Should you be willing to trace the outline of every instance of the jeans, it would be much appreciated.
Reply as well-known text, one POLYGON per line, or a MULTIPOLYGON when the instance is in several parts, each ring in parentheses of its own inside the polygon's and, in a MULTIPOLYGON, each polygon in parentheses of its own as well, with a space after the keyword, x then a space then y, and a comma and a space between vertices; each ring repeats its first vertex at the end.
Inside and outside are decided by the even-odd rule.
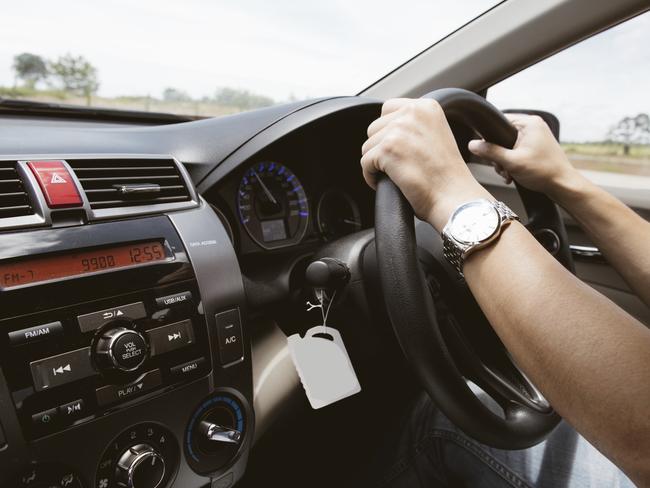
POLYGON ((464 434, 436 409, 426 394, 421 394, 411 407, 409 414, 402 420, 394 433, 386 438, 388 442, 384 448, 386 455, 373 470, 375 488, 474 487, 516 487, 563 488, 586 487, 600 488, 633 487, 633 483, 612 463, 566 423, 562 422, 544 442, 529 449, 514 451, 500 450, 483 445, 464 434))

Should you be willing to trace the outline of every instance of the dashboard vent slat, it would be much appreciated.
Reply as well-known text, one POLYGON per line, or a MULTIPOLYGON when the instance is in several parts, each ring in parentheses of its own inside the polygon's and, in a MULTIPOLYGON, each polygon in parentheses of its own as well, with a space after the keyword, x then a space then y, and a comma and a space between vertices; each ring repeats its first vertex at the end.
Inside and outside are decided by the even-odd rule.
POLYGON ((25 190, 23 183, 17 171, 16 167, 17 163, 14 161, 0 161, 0 219, 32 215, 35 213, 32 207, 29 196, 25 190))
POLYGON ((148 205, 152 205, 164 203, 189 201, 191 197, 185 182, 174 160, 170 159, 80 159, 78 160, 67 160, 77 177, 93 209, 99 209, 148 205), (122 185, 147 185, 156 187, 156 191, 135 192, 131 194, 123 193, 118 189, 122 185))

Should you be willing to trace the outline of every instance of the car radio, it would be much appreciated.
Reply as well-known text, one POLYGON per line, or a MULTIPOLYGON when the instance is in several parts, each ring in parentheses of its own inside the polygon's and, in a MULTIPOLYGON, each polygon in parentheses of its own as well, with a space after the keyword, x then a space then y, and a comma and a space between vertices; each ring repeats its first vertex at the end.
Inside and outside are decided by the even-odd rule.
MULTIPOLYGON (((3 316, 0 325, 2 332, 0 360, 25 436, 31 439, 50 434, 104 414, 156 391, 184 383, 210 370, 210 349, 205 321, 198 313, 201 297, 189 260, 177 235, 167 218, 155 217, 139 221, 97 224, 95 228, 83 227, 66 229, 64 240, 55 243, 45 240, 39 244, 38 233, 52 233, 46 230, 21 236, 28 241, 14 249, 32 248, 29 255, 0 260, 0 282, 3 316), (42 284, 38 294, 25 295, 35 283, 42 284), (44 254, 36 247, 47 247, 44 254), (130 239, 125 243, 119 236, 130 239)), ((235 315, 230 327, 228 344, 236 345, 225 352, 227 362, 239 361, 243 355, 239 317, 235 315)))
POLYGON ((182 166, 175 160, 158 156, 101 158, 86 156, 82 158, 3 162, 0 158, 0 169, 17 181, 29 200, 33 215, 0 218, 0 487, 65 486, 71 488, 157 486, 203 486, 211 480, 234 482, 243 475, 253 437, 251 353, 241 318, 245 301, 241 274, 231 241, 218 216, 197 196, 182 166), (136 197, 119 195, 122 186, 141 188, 141 178, 160 180, 159 192, 136 197), (58 186, 63 179, 68 185, 63 194, 58 186))

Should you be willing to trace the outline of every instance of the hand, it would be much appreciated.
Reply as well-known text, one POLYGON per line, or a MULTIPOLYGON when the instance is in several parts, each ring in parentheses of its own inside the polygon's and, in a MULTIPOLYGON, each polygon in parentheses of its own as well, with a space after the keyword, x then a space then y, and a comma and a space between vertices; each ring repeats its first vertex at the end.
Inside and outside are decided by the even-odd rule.
POLYGON ((419 218, 427 221, 440 231, 458 205, 477 198, 492 198, 474 178, 463 160, 441 107, 436 101, 428 99, 392 99, 384 103, 381 116, 368 127, 368 140, 363 144, 361 163, 365 180, 371 187, 375 188, 377 173, 383 172, 398 186, 413 208, 419 218))
POLYGON ((571 186, 582 179, 578 171, 573 167, 562 149, 555 139, 549 127, 540 117, 520 114, 505 114, 519 131, 517 140, 513 149, 508 149, 480 140, 470 141, 468 147, 471 152, 493 162, 496 171, 509 183, 513 178, 520 184, 529 189, 544 193, 556 200, 561 197, 562 190, 571 186))

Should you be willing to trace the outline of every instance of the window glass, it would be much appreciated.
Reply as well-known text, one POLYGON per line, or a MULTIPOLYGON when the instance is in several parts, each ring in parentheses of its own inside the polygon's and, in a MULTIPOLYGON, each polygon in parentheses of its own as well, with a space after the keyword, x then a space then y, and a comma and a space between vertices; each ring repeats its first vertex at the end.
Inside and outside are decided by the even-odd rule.
POLYGON ((272 0, 186 0, 180 1, 158 0, 29 0, 3 3, 0 36, 0 97, 121 109, 167 112, 204 116, 220 115, 311 97, 355 94, 451 32, 496 4, 500 0, 403 0, 399 2, 376 0, 272 0))
POLYGON ((511 108, 525 108, 545 110, 554 113, 560 120, 562 145, 575 166, 588 172, 606 172, 630 175, 650 176, 650 48, 650 14, 644 14, 567 49, 489 88, 488 99, 502 109, 511 108))

